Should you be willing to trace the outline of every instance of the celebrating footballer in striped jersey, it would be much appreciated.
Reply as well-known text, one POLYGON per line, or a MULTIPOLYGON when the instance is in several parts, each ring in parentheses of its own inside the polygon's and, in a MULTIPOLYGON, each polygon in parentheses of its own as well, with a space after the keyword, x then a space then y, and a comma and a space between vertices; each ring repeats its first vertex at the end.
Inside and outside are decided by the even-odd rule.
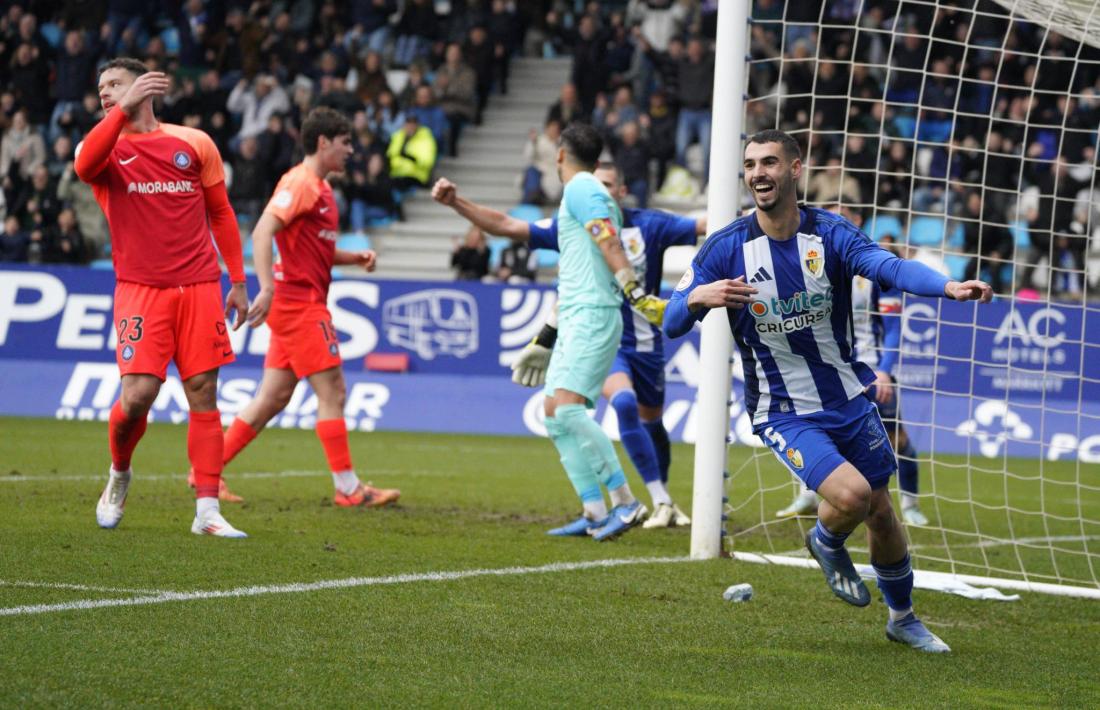
POLYGON ((239 232, 225 186, 222 161, 212 140, 200 130, 158 122, 152 110, 152 98, 166 93, 170 82, 162 72, 151 72, 137 59, 113 59, 100 69, 98 92, 106 115, 79 144, 73 170, 90 185, 107 218, 111 230, 112 254, 117 280, 114 303, 118 363, 122 376, 122 394, 110 412, 109 433, 112 462, 108 482, 97 504, 97 524, 112 529, 121 521, 131 478, 131 456, 145 430, 148 413, 166 375, 169 361, 176 362, 190 409, 188 449, 195 481, 196 513, 191 532, 222 537, 246 537, 221 517, 218 501, 222 463, 221 423, 216 396, 218 367, 234 360, 224 318, 236 310, 235 330, 243 323, 248 305, 239 232), (211 232, 233 281, 223 310, 221 303, 220 270, 211 232))
POLYGON ((848 220, 827 211, 797 206, 796 184, 802 169, 798 143, 786 133, 770 129, 754 135, 746 145, 744 159, 745 182, 758 209, 713 234, 703 246, 674 292, 665 315, 665 333, 674 338, 684 335, 713 308, 723 308, 742 358, 746 407, 756 432, 788 469, 823 497, 817 523, 806 539, 807 548, 820 565, 831 591, 846 602, 862 607, 870 603, 870 595, 843 545, 858 524, 866 523, 873 567, 890 612, 887 637, 931 653, 951 650, 913 615, 911 599, 913 579, 906 539, 890 501, 887 484, 897 465, 880 417, 864 390, 876 380, 872 369, 857 359, 850 339, 853 278, 858 274, 883 286, 921 295, 988 302, 993 295, 989 285, 979 281, 955 282, 918 263, 898 258, 875 244, 848 220))

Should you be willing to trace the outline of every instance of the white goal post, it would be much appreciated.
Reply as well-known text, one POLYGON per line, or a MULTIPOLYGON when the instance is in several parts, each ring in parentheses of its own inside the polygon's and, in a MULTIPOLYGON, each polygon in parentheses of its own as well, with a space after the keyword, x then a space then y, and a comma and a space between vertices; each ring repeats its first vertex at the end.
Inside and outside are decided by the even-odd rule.
MULTIPOLYGON (((1001 296, 984 314, 972 306, 906 298, 898 367, 900 420, 917 444, 921 503, 930 525, 909 529, 916 567, 1007 588, 1100 598, 1100 187, 1096 179, 1100 115, 1100 0, 818 0, 760 0, 769 17, 751 18, 752 1, 719 3, 708 203, 710 233, 736 219, 742 207, 741 155, 745 136, 763 128, 787 129, 804 145, 805 172, 799 191, 809 205, 838 201, 858 211, 871 238, 894 237, 909 253, 953 275, 997 274, 1001 296), (821 186, 837 185, 834 198, 822 193, 821 186), (775 45, 758 30, 770 24, 775 45), (865 187, 858 196, 846 192, 849 184, 865 187), (788 110, 805 121, 792 126, 788 110), (984 109, 975 96, 989 94, 984 109), (877 81, 881 94, 866 90, 877 81)), ((737 558, 801 566, 808 562, 797 544, 813 517, 777 520, 774 512, 795 493, 789 474, 739 425, 741 373, 730 369, 736 356, 725 312, 711 312, 702 323, 694 472, 692 558, 707 559, 731 551, 737 558)))

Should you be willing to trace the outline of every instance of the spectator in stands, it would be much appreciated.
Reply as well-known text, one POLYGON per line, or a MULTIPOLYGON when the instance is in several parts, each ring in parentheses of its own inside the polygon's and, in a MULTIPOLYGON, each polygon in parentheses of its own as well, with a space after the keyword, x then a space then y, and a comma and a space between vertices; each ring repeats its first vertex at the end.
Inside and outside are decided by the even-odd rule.
POLYGON ((360 101, 365 105, 372 103, 383 91, 389 91, 390 89, 383 66, 381 53, 372 50, 366 54, 361 67, 353 68, 349 74, 347 81, 349 88, 355 91, 360 101))
POLYGON ((397 97, 399 105, 404 108, 410 107, 414 104, 416 92, 419 87, 425 85, 431 86, 426 77, 427 73, 427 69, 423 61, 416 61, 409 65, 408 70, 407 80, 397 97))
POLYGON ((590 114, 585 112, 579 100, 576 87, 573 83, 566 83, 561 88, 559 100, 552 105, 548 112, 547 120, 556 120, 564 127, 576 121, 586 123, 590 122, 590 114))
POLYGON ((678 63, 679 111, 676 151, 678 164, 686 167, 686 153, 689 146, 698 139, 703 153, 703 177, 705 181, 709 171, 709 160, 711 121, 711 109, 714 73, 714 58, 705 49, 702 40, 694 37, 687 45, 686 57, 678 63))
POLYGON ((350 184, 348 187, 350 207, 350 223, 353 230, 364 232, 370 221, 402 216, 393 195, 393 183, 387 171, 385 157, 378 153, 370 153, 363 167, 357 166, 352 171, 350 184))
POLYGON ((486 277, 489 272, 490 255, 485 234, 475 226, 471 225, 461 244, 456 237, 451 259, 451 265, 456 271, 456 278, 460 280, 472 280, 477 281, 486 277))
POLYGON ((50 118, 50 93, 44 88, 50 85, 50 68, 41 51, 29 42, 24 42, 17 46, 10 70, 9 81, 15 97, 20 106, 25 110, 28 122, 35 125, 41 125, 50 118))
POLYGON ((295 143, 293 138, 288 134, 284 117, 280 114, 273 114, 268 120, 266 130, 257 137, 259 154, 259 159, 267 168, 267 178, 269 186, 273 186, 272 177, 284 174, 291 166, 294 159, 295 143))
POLYGON ((511 59, 515 51, 522 33, 522 27, 516 14, 505 0, 492 0, 491 9, 486 21, 486 28, 488 32, 489 40, 493 47, 494 66, 494 78, 502 95, 506 95, 508 91, 508 79, 511 59))
POLYGON ((592 123, 600 130, 606 143, 613 140, 620 131, 622 126, 639 118, 639 112, 633 101, 633 92, 629 85, 625 84, 616 88, 610 106, 605 94, 601 93, 597 98, 596 108, 593 113, 592 123))
POLYGON ((437 155, 437 145, 431 131, 426 127, 420 125, 416 113, 410 110, 406 113, 404 127, 392 136, 387 151, 387 157, 390 163, 390 174, 395 186, 400 190, 428 186, 437 155))
POLYGON ((846 205, 853 205, 861 203, 861 189, 858 181, 851 173, 844 171, 839 155, 828 158, 825 169, 811 169, 811 176, 807 189, 807 200, 817 204, 834 203, 846 205))
POLYGON ((478 113, 478 78, 473 69, 464 60, 461 46, 457 43, 451 43, 446 47, 445 63, 437 69, 434 82, 434 91, 449 126, 449 131, 446 144, 452 157, 457 156, 458 143, 462 127, 465 123, 476 120, 478 113))
POLYGON ((538 265, 538 257, 536 252, 530 248, 526 242, 514 241, 501 253, 501 261, 495 275, 498 281, 511 284, 521 284, 530 283, 536 280, 538 265))
POLYGON ((435 95, 431 87, 427 85, 423 85, 417 89, 413 106, 406 110, 406 114, 413 113, 421 125, 429 129, 438 146, 442 146, 446 150, 449 132, 449 125, 445 111, 435 102, 435 95))
POLYGON ((350 12, 353 25, 352 32, 353 37, 362 36, 366 38, 366 46, 370 51, 381 53, 385 48, 390 33, 388 21, 390 16, 396 13, 398 8, 397 0, 350 0, 350 12))
POLYGON ((74 210, 78 227, 84 238, 87 258, 94 259, 104 252, 109 240, 109 236, 106 220, 90 186, 76 177, 71 159, 60 177, 57 194, 63 202, 74 210))
POLYGON ((56 187, 51 180, 46 166, 42 164, 35 167, 30 181, 24 184, 10 210, 19 217, 23 227, 30 231, 43 229, 54 222, 61 207, 60 201, 57 196, 56 187))
POLYGON ((658 52, 665 52, 673 38, 681 35, 685 29, 688 14, 684 5, 674 0, 630 0, 627 8, 626 21, 628 25, 637 25, 642 37, 651 48, 658 52))
POLYGON ((536 205, 557 203, 561 198, 562 186, 558 173, 556 161, 559 141, 562 130, 561 121, 549 117, 540 133, 535 127, 530 130, 528 140, 524 146, 524 160, 529 164, 524 173, 522 202, 536 205))
POLYGON ((80 232, 73 210, 67 208, 58 213, 56 223, 46 228, 44 236, 43 261, 50 263, 58 263, 81 264, 87 261, 84 237, 80 232))
POLYGON ((4 229, 0 236, 0 262, 27 262, 28 248, 30 240, 28 233, 23 230, 17 217, 9 214, 4 220, 4 229))
POLYGON ((657 51, 639 34, 640 49, 647 63, 653 65, 657 80, 657 85, 671 98, 670 104, 678 101, 679 91, 679 65, 685 55, 683 39, 675 36, 670 40, 666 51, 657 51))
POLYGON ((393 61, 396 66, 407 67, 415 60, 426 57, 429 53, 432 42, 439 36, 439 20, 432 0, 407 0, 401 17, 397 26, 397 40, 394 50, 393 61))
POLYGON ((647 146, 642 140, 639 126, 634 120, 624 124, 618 138, 612 142, 614 159, 623 177, 623 181, 630 195, 636 199, 638 209, 646 209, 648 204, 649 184, 649 168, 650 154, 647 146))
POLYGON ((51 180, 56 184, 67 166, 73 159, 73 141, 66 135, 60 135, 53 143, 46 165, 51 180))
POLYGON ((401 128, 404 122, 404 113, 399 107, 395 96, 391 90, 387 89, 380 93, 372 103, 367 106, 364 115, 367 124, 370 128, 371 132, 377 135, 384 141, 388 141, 392 134, 401 128))
POLYGON ((51 141, 57 138, 64 129, 60 122, 61 117, 79 106, 88 86, 92 80, 98 48, 94 46, 87 46, 84 33, 78 30, 70 30, 65 34, 63 46, 58 56, 56 66, 55 94, 57 99, 51 116, 49 137, 51 141))
POLYGON ((585 15, 580 18, 577 37, 574 44, 571 82, 576 88, 579 101, 585 114, 590 114, 594 108, 597 95, 606 88, 609 74, 606 62, 606 36, 599 29, 594 18, 590 15, 585 15))
POLYGON ((331 108, 347 115, 352 115, 363 107, 355 94, 347 89, 345 77, 338 76, 322 76, 319 82, 320 86, 320 93, 317 99, 317 105, 331 108))
POLYGON ((657 186, 663 185, 668 169, 668 163, 675 158, 677 117, 669 105, 667 94, 661 89, 650 94, 647 112, 641 115, 639 119, 651 157, 657 161, 657 186))
POLYGON ((0 174, 3 180, 4 189, 9 192, 19 187, 24 181, 29 180, 35 169, 46 162, 46 148, 42 137, 28 122, 28 113, 20 108, 13 116, 11 124, 0 141, 0 174))
POLYGON ((247 79, 241 78, 227 98, 226 107, 230 112, 239 115, 241 123, 236 143, 245 138, 257 136, 265 130, 270 116, 276 113, 284 113, 290 109, 289 96, 272 75, 260 74, 250 83, 247 79))
POLYGON ((232 178, 229 190, 229 197, 238 216, 248 219, 249 224, 254 224, 259 215, 272 188, 270 176, 279 174, 272 171, 260 157, 258 137, 247 137, 240 142, 238 154, 232 161, 232 178))
POLYGON ((488 33, 484 27, 479 24, 470 29, 468 38, 464 48, 466 59, 476 75, 477 110, 474 121, 479 126, 491 91, 497 62, 494 45, 490 42, 488 33))

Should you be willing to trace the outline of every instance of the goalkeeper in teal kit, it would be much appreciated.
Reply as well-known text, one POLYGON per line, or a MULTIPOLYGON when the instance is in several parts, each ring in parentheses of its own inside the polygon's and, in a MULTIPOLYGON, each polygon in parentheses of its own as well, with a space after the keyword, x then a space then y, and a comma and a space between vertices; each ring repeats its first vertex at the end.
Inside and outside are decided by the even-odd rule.
POLYGON ((596 403, 617 351, 623 326, 620 308, 623 296, 652 323, 660 325, 666 302, 644 292, 621 245, 622 213, 609 192, 592 173, 604 146, 598 133, 589 126, 575 124, 562 133, 557 159, 559 173, 565 187, 558 215, 559 243, 558 336, 546 375, 545 424, 568 476, 583 505, 582 516, 554 533, 569 535, 590 535, 598 541, 611 539, 644 521, 648 510, 632 495, 611 440, 587 412, 596 403), (613 506, 608 512, 600 486, 607 488, 613 506))

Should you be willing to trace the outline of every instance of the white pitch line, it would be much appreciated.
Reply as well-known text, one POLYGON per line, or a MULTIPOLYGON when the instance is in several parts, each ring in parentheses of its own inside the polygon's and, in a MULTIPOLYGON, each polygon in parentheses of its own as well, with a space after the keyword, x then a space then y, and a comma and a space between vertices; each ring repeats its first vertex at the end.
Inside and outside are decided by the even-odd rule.
POLYGON ((41 582, 10 580, 0 580, 0 587, 37 588, 99 592, 121 594, 130 594, 153 595, 167 593, 163 590, 105 587, 66 583, 41 582))
POLYGON ((14 616, 115 607, 150 605, 181 601, 191 601, 224 598, 237 598, 276 594, 287 594, 359 587, 422 582, 442 582, 481 577, 526 575, 606 568, 645 564, 671 564, 691 561, 691 557, 648 557, 612 559, 581 562, 553 563, 541 566, 514 567, 402 574, 380 577, 359 577, 303 583, 240 587, 234 589, 181 592, 167 592, 130 598, 90 599, 54 604, 42 604, 0 608, 0 616, 14 616))
MULTIPOLYGON (((106 474, 78 474, 74 475, 30 475, 0 476, 0 483, 12 483, 40 481, 44 482, 57 481, 106 481, 106 474)), ((255 472, 233 473, 226 477, 230 479, 242 478, 247 479, 280 478, 307 477, 327 475, 320 471, 289 470, 278 472, 255 472)), ((156 474, 144 475, 139 472, 134 476, 134 481, 151 481, 178 480, 186 478, 185 474, 156 474)), ((399 472, 395 470, 371 470, 371 474, 386 475, 399 472)))

